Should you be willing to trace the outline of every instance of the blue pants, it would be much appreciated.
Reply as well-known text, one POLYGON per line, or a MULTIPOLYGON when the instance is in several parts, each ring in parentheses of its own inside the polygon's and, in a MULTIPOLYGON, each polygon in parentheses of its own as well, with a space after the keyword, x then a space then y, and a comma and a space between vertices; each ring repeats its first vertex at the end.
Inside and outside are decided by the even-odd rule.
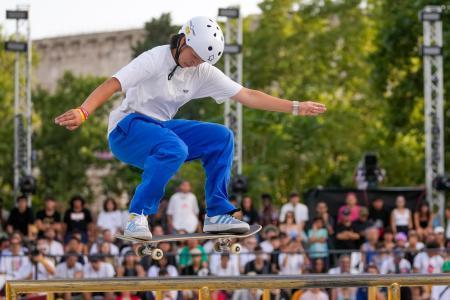
POLYGON ((178 119, 166 121, 159 121, 140 114, 134 113, 125 117, 109 135, 109 146, 113 154, 120 160, 143 170, 141 183, 137 186, 129 208, 129 212, 147 215, 157 213, 159 203, 164 194, 166 184, 178 170, 185 161, 200 159, 206 173, 206 182, 205 187, 207 215, 211 217, 232 212, 236 209, 228 200, 227 187, 229 182, 233 156, 234 140, 232 131, 220 124, 178 119))

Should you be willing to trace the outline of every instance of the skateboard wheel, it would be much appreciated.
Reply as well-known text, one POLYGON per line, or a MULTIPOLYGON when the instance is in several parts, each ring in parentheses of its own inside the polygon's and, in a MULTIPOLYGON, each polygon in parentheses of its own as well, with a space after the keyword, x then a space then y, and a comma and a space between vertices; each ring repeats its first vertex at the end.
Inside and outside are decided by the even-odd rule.
POLYGON ((164 254, 162 250, 158 248, 156 248, 152 250, 151 255, 152 259, 155 260, 161 260, 159 259, 163 258, 164 254))
POLYGON ((214 245, 214 250, 219 253, 223 252, 222 251, 222 248, 220 242, 215 242, 214 245))
POLYGON ((135 252, 138 257, 142 257, 146 255, 148 255, 148 250, 146 246, 142 245, 137 247, 135 252))
POLYGON ((240 253, 241 249, 241 245, 237 243, 235 243, 231 245, 231 253, 237 254, 240 253))

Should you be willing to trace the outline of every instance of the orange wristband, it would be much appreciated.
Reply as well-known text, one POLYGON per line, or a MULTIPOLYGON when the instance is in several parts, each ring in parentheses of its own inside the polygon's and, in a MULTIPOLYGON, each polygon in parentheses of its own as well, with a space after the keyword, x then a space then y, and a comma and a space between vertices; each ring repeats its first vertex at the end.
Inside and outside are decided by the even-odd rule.
POLYGON ((81 109, 77 108, 76 110, 77 110, 81 117, 83 123, 86 119, 86 118, 81 109))

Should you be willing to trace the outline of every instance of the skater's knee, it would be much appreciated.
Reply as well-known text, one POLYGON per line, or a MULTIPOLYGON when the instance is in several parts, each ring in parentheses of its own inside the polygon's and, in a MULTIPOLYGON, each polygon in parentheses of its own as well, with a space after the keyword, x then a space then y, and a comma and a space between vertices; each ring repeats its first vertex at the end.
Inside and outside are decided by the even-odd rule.
POLYGON ((216 137, 220 139, 222 141, 233 141, 234 139, 234 134, 232 130, 225 126, 220 124, 215 124, 214 132, 216 137))
POLYGON ((186 144, 181 140, 175 140, 177 141, 173 141, 165 143, 162 146, 158 151, 169 159, 178 161, 181 163, 185 161, 188 155, 188 148, 186 144))

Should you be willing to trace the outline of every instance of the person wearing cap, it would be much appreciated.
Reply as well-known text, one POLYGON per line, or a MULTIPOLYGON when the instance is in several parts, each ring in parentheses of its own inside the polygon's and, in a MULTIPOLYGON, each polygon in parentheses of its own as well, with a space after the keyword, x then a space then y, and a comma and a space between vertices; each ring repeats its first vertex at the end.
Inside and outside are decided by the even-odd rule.
MULTIPOLYGON (((445 300, 450 299, 450 285, 446 285, 448 286, 434 286, 432 287, 431 296, 430 300, 445 300)), ((442 273, 450 273, 450 261, 445 261, 442 266, 442 273)))
POLYGON ((336 249, 354 250, 358 248, 358 242, 360 238, 360 234, 357 231, 351 219, 351 212, 350 208, 346 207, 346 208, 342 210, 342 214, 341 221, 337 224, 336 229, 336 249))
POLYGON ((254 90, 243 87, 229 78, 213 65, 219 61, 224 51, 225 38, 219 25, 211 18, 200 16, 191 19, 182 26, 178 33, 171 38, 170 44, 156 47, 144 52, 93 91, 80 107, 71 109, 55 118, 55 123, 70 130, 75 130, 91 115, 116 92, 122 91, 126 93, 125 99, 119 107, 112 111, 109 118, 108 139, 111 151, 119 160, 143 170, 141 183, 137 186, 129 208, 130 216, 124 231, 124 235, 150 239, 151 235, 146 216, 156 213, 167 183, 175 174, 185 161, 201 160, 206 173, 205 193, 206 197, 206 215, 202 231, 216 233, 226 232, 241 233, 249 230, 248 224, 232 217, 237 208, 228 201, 227 186, 229 182, 234 152, 234 138, 231 130, 222 125, 192 120, 172 120, 179 108, 193 99, 212 97, 220 104, 230 98, 250 108, 287 113, 305 116, 316 116, 327 111, 323 104, 310 101, 301 102, 282 99, 254 90))
POLYGON ((445 243, 446 245, 445 235, 445 231, 444 227, 440 226, 436 226, 433 231, 435 235, 435 240, 437 244, 438 244, 440 249, 444 249, 446 248, 445 243))

